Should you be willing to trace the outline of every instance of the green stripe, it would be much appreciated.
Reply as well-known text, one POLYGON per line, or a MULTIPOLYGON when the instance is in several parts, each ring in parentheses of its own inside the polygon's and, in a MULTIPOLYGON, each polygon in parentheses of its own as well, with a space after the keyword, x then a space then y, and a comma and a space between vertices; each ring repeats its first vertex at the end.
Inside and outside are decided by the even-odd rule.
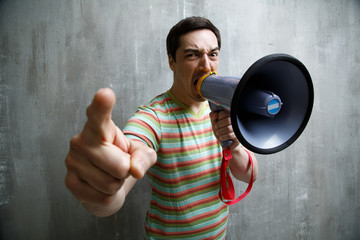
POLYGON ((157 198, 165 202, 175 202, 173 203, 180 202, 181 202, 187 199, 196 197, 197 196, 206 194, 212 192, 217 191, 219 188, 219 186, 214 186, 209 188, 201 190, 202 191, 197 191, 193 193, 188 194, 180 198, 172 198, 171 201, 169 201, 169 199, 168 197, 164 197, 160 195, 159 195, 155 192, 153 192, 153 195, 157 198))
POLYGON ((207 208, 217 204, 220 200, 218 199, 210 202, 195 206, 195 207, 187 209, 187 210, 179 212, 169 211, 163 210, 160 208, 156 206, 152 206, 151 209, 152 210, 162 213, 164 215, 176 216, 180 213, 185 215, 190 213, 193 212, 200 210, 204 208, 207 208))
MULTIPOLYGON (((162 139, 161 140, 165 142, 163 143, 178 143, 180 138, 170 138, 162 137, 162 139)), ((206 133, 197 135, 199 140, 205 139, 210 137, 214 134, 211 132, 206 133)), ((182 140, 187 141, 193 140, 194 136, 187 136, 189 137, 185 137, 181 138, 182 140)))
POLYGON ((196 149, 189 151, 185 152, 173 153, 166 153, 168 154, 160 153, 159 152, 158 157, 160 157, 166 160, 167 159, 171 158, 175 158, 182 157, 185 153, 188 156, 197 154, 198 153, 201 151, 209 151, 218 148, 217 144, 212 146, 206 147, 200 149, 196 149))
MULTIPOLYGON (((172 238, 174 238, 178 239, 183 238, 187 239, 191 237, 195 237, 200 236, 207 234, 211 232, 216 233, 214 232, 218 232, 218 230, 223 228, 226 223, 227 225, 227 218, 225 221, 221 222, 222 223, 214 228, 208 230, 193 234, 189 234, 180 236, 175 236, 177 237, 172 236, 172 238)), ((149 236, 160 237, 161 237, 161 235, 155 234, 153 233, 149 236)), ((154 223, 158 223, 158 221, 151 221, 154 223)), ((221 239, 223 235, 222 235, 217 239, 221 239)), ((175 225, 178 227, 179 227, 179 225, 175 225)), ((162 224, 158 224, 161 225, 162 227, 162 224)), ((170 226, 172 225, 170 224, 169 224, 170 226)), ((185 231, 187 230, 182 230, 185 231)), ((222 212, 224 212, 223 210, 222 212)), ((167 226, 166 224, 165 226, 167 226)), ((180 233, 182 233, 181 231, 180 233)), ((226 209, 225 210, 226 212, 226 209)))
POLYGON ((228 210, 225 208, 223 209, 214 215, 209 216, 211 217, 202 218, 192 222, 182 224, 174 223, 165 223, 155 219, 151 219, 151 222, 163 226, 171 228, 175 227, 178 228, 185 228, 190 227, 194 225, 198 225, 202 223, 208 222, 219 217, 219 216, 224 214, 228 210))
POLYGON ((215 173, 208 174, 200 176, 198 178, 186 180, 175 184, 167 184, 158 180, 153 178, 152 180, 155 185, 156 183, 156 185, 166 189, 174 189, 195 183, 201 181, 213 178, 219 176, 219 172, 215 172, 215 173))
MULTIPOLYGON (((204 161, 199 163, 186 166, 182 167, 177 167, 172 169, 168 169, 162 168, 157 165, 155 165, 151 168, 154 170, 162 174, 171 174, 179 172, 189 171, 190 170, 199 168, 203 166, 205 166, 213 162, 214 161, 218 161, 215 159, 210 159, 206 161, 204 161)), ((160 176, 163 177, 163 175, 160 176)))

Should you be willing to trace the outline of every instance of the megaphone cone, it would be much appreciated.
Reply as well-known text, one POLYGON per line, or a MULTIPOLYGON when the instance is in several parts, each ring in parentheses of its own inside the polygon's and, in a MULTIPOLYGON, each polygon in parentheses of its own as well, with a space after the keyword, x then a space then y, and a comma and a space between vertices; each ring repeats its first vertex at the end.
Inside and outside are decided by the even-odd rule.
MULTIPOLYGON (((309 121, 312 110, 314 97, 314 93, 312 81, 309 73, 304 65, 298 59, 286 54, 273 54, 264 57, 255 62, 245 73, 242 77, 217 76, 215 72, 205 76, 200 79, 197 84, 197 90, 204 98, 208 99, 213 111, 216 111, 224 109, 230 112, 232 125, 234 132, 240 143, 253 152, 263 154, 268 154, 275 153, 284 149, 291 145, 301 134, 309 121)), ((223 142, 222 146, 230 144, 223 142)))

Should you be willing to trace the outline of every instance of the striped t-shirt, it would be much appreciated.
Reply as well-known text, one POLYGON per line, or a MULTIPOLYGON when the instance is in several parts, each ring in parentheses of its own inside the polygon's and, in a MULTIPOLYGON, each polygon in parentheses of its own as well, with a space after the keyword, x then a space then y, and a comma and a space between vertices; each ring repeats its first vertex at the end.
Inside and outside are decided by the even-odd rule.
POLYGON ((139 107, 137 112, 129 120, 124 129, 125 136, 142 141, 157 152, 157 162, 147 172, 151 184, 152 192, 150 207, 147 213, 145 225, 146 239, 174 239, 178 238, 189 239, 225 239, 228 216, 228 207, 218 199, 221 158, 221 147, 213 134, 209 114, 209 107, 207 103, 197 115, 178 100, 168 91, 151 100, 148 105, 139 107))

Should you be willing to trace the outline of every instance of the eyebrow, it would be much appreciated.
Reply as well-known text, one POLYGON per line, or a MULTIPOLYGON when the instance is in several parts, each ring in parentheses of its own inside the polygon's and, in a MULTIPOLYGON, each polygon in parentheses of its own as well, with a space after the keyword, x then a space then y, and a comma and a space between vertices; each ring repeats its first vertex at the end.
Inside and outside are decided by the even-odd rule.
MULTIPOLYGON (((187 48, 189 49, 185 49, 184 52, 184 53, 191 52, 202 52, 198 49, 194 48, 187 48)), ((218 47, 215 48, 210 51, 211 52, 218 51, 221 49, 218 47)))

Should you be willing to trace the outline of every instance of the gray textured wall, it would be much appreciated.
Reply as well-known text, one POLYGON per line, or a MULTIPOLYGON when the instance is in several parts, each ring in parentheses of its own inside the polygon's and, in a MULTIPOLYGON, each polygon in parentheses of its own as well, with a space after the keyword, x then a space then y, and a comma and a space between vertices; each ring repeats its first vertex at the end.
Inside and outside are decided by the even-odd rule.
MULTIPOLYGON (((168 67, 165 45, 165 39, 170 27, 183 17, 197 15, 208 17, 219 27, 223 37, 220 70, 224 75, 240 75, 258 58, 271 53, 282 52, 294 55, 306 65, 313 78, 315 90, 314 110, 308 126, 297 142, 284 151, 270 156, 259 156, 259 177, 251 193, 245 200, 230 208, 230 218, 227 239, 360 239, 360 166, 359 127, 360 109, 359 105, 360 87, 360 0, 320 0, 284 1, 280 0, 258 1, 219 0, 198 1, 134 0, 80 1, 0 0, 0 239, 139 239, 149 198, 149 187, 146 179, 139 182, 128 198, 124 208, 116 215, 106 218, 94 218, 79 205, 64 186, 65 167, 64 162, 70 137, 80 131, 85 121, 85 110, 96 90, 102 87, 112 87, 118 95, 114 118, 121 128, 139 104, 146 103, 151 97, 168 89, 172 81, 172 75, 168 67)), ((245 185, 237 184, 237 189, 246 189, 245 185)))

